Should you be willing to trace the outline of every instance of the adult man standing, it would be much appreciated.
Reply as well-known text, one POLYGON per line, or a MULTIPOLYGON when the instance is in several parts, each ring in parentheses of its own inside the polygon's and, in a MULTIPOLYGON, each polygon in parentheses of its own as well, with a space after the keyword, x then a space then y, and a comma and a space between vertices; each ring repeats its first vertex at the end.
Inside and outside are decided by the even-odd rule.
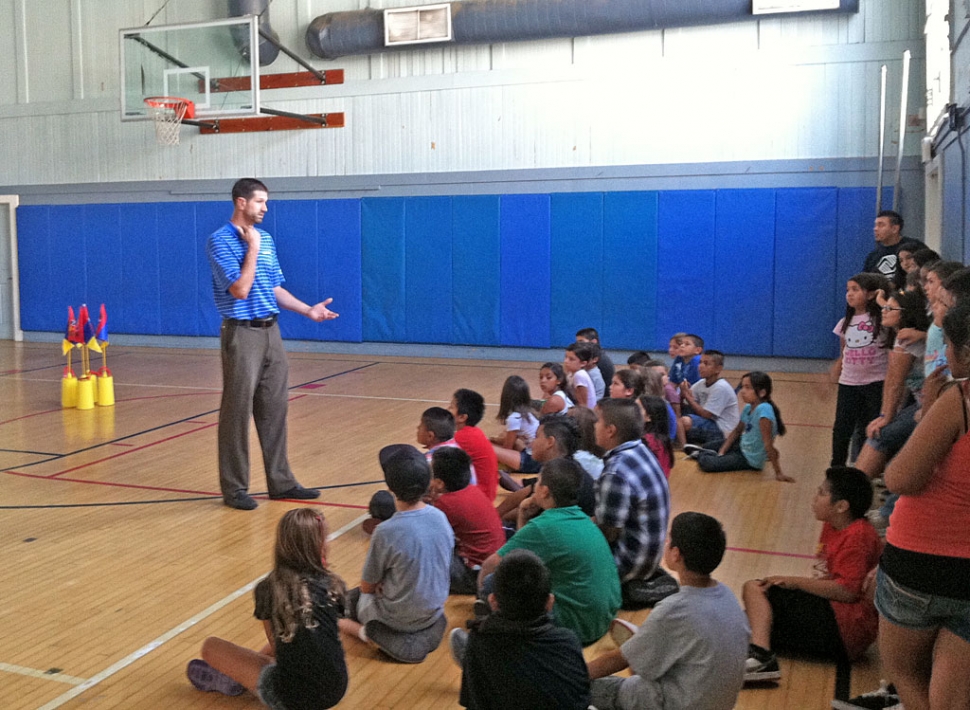
POLYGON ((874 223, 874 235, 877 246, 866 257, 862 271, 867 272, 879 273, 892 281, 897 271, 898 253, 903 247, 915 247, 911 251, 924 247, 923 243, 909 237, 902 237, 903 219, 897 212, 890 210, 884 210, 878 213, 874 223))
POLYGON ((249 494, 249 419, 253 417, 261 445, 269 495, 272 499, 310 499, 319 497, 319 491, 303 488, 296 480, 289 466, 286 443, 286 418, 288 403, 288 364, 277 321, 280 308, 299 313, 316 322, 336 318, 337 314, 327 308, 332 298, 311 306, 299 300, 285 289, 272 235, 258 228, 267 211, 268 189, 257 179, 245 178, 236 182, 232 191, 234 211, 229 222, 210 236, 206 248, 212 272, 214 297, 217 309, 222 317, 221 342, 223 388, 218 431, 218 450, 220 485, 225 505, 242 510, 254 510, 258 504, 249 494))

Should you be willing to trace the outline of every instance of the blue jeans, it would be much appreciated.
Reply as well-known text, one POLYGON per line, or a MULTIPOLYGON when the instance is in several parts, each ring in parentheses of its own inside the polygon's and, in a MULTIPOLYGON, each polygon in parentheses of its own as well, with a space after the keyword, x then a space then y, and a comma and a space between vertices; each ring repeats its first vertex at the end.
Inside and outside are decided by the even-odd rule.
POLYGON ((697 459, 699 468, 705 472, 723 472, 745 470, 757 470, 748 463, 740 448, 740 440, 736 440, 729 450, 723 456, 716 453, 724 443, 724 438, 715 440, 711 440, 705 446, 704 450, 698 452, 697 459))

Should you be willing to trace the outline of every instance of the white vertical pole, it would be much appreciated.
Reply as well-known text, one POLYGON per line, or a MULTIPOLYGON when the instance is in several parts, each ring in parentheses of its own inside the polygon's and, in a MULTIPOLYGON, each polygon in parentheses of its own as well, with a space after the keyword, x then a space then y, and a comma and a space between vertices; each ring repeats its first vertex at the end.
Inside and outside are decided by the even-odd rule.
POLYGON ((906 50, 903 54, 902 81, 900 109, 900 119, 898 147, 893 196, 893 210, 898 211, 899 198, 901 185, 901 164, 903 157, 904 145, 906 129, 906 119, 908 103, 908 90, 911 54, 910 50, 906 50))
POLYGON ((878 158, 877 169, 877 181, 876 214, 882 211, 883 174, 885 135, 886 107, 887 79, 887 66, 882 64, 881 71, 881 78, 880 101, 878 158))

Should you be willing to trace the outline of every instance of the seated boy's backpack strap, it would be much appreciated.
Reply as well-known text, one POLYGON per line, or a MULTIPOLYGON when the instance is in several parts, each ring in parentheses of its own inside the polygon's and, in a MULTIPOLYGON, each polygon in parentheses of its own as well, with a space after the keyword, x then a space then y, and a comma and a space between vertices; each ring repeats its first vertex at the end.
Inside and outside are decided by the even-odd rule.
POLYGON ((629 580, 621 584, 622 601, 621 606, 622 610, 632 611, 652 607, 661 600, 679 591, 679 586, 676 580, 662 568, 658 568, 650 578, 629 580))
POLYGON ((395 630, 378 620, 369 621, 365 626, 365 631, 368 639, 374 643, 386 654, 395 660, 404 663, 421 663, 429 653, 435 650, 440 644, 448 625, 446 617, 442 614, 433 624, 423 630, 404 632, 395 630))

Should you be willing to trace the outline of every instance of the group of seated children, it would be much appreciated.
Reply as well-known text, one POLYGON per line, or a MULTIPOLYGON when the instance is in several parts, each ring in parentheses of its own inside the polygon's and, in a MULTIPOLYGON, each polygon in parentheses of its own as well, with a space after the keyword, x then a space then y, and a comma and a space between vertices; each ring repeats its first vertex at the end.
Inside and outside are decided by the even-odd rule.
MULTIPOLYGON (((469 389, 456 390, 448 408, 432 407, 422 413, 415 437, 425 452, 405 443, 384 447, 378 455, 387 488, 371 500, 370 542, 359 585, 350 591, 326 566, 326 523, 317 511, 292 510, 279 522, 274 569, 256 589, 256 617, 263 620, 269 643, 258 653, 212 637, 187 670, 196 688, 236 695, 248 689, 272 708, 302 708, 311 692, 314 707, 331 707, 346 693, 347 673, 338 633, 375 646, 399 662, 418 663, 439 646, 448 625, 443 611, 449 593, 478 595, 470 631, 454 628, 449 644, 463 670, 460 700, 465 707, 596 708, 732 708, 744 680, 778 679, 777 649, 808 651, 839 659, 857 657, 875 637, 875 611, 865 583, 879 556, 879 539, 864 516, 873 496, 867 477, 856 469, 830 468, 812 504, 816 518, 824 523, 815 577, 769 577, 744 584, 744 612, 731 592, 709 576, 723 558, 727 540, 719 521, 700 513, 679 514, 668 531, 670 496, 667 479, 673 460, 670 407, 663 364, 645 358, 609 375, 600 394, 591 372, 605 361, 594 336, 567 348, 564 366, 548 362, 539 369, 544 401, 536 406, 523 379, 511 376, 504 385, 498 414, 507 431, 490 442, 478 425, 485 412, 484 398, 469 389), (508 477, 515 490, 496 505, 500 462, 513 471, 539 474, 524 486, 508 477), (609 631, 620 647, 585 664, 581 650, 609 631), (640 628, 615 618, 618 610, 655 606, 640 628), (679 577, 680 586, 660 567, 661 560, 679 577), (613 676, 628 667, 631 677, 613 676)), ((689 450, 703 470, 758 469, 770 460, 778 478, 784 480, 772 439, 785 431, 766 374, 752 371, 741 378, 742 413, 733 389, 721 376, 724 356, 687 335, 679 336, 675 367, 680 421, 689 440, 704 443, 689 450)))

